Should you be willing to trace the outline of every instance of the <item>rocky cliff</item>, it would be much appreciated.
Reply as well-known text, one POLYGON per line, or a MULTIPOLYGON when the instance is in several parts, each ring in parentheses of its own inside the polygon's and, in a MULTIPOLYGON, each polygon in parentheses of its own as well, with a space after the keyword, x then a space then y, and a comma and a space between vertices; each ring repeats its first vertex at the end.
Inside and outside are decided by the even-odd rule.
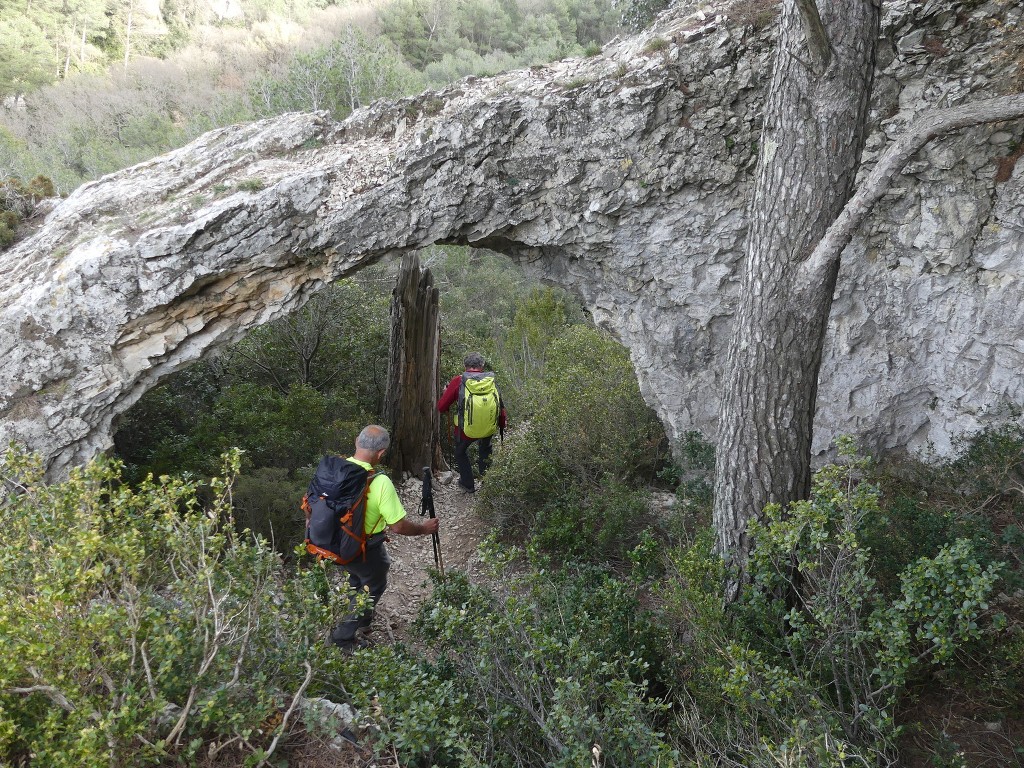
MULTIPOLYGON (((298 114, 214 131, 179 150, 84 186, 50 211, 34 234, 0 257, 0 440, 20 439, 47 456, 55 473, 108 447, 117 418, 162 377, 302 304, 316 289, 373 261, 434 243, 470 244, 509 253, 534 273, 578 292, 593 315, 629 347, 644 394, 675 437, 690 429, 712 434, 738 276, 751 174, 758 152, 759 107, 769 78, 772 33, 749 0, 702 11, 684 3, 644 34, 611 45, 599 56, 489 78, 465 80, 439 92, 372 106, 337 124, 322 114, 298 114)), ((908 167, 845 253, 821 376, 815 445, 821 452, 839 432, 861 435, 871 449, 950 447, 950 436, 1018 413, 1024 399, 1024 219, 1024 121, 977 128, 934 141, 908 167)), ((865 168, 911 118, 929 109, 1024 89, 1024 18, 1017 0, 894 0, 887 4, 865 168)))

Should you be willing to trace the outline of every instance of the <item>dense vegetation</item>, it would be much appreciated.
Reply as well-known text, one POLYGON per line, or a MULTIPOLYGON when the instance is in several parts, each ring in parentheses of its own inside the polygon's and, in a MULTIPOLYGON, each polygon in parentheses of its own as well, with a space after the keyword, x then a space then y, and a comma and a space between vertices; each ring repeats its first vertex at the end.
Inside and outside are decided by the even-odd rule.
MULTIPOLYGON (((316 717, 290 709, 298 694, 352 704, 371 727, 373 750, 398 753, 403 766, 844 766, 1013 764, 1024 756, 1024 592, 1024 430, 1013 425, 965 437, 955 460, 874 464, 844 442, 837 464, 819 471, 811 500, 768 510, 753 528, 752 580, 736 604, 724 605, 709 523, 713 447, 690 434, 670 459, 663 430, 641 398, 628 355, 563 292, 531 283, 507 260, 485 252, 440 247, 421 254, 442 294, 442 377, 457 373, 466 350, 480 349, 500 376, 513 427, 475 504, 494 528, 483 553, 492 578, 476 583, 456 572, 438 583, 410 641, 342 656, 323 644, 325 630, 347 601, 322 570, 291 558, 302 526, 296 505, 313 463, 323 451, 347 451, 361 425, 379 419, 388 355, 387 309, 394 276, 385 265, 330 287, 294 315, 263 327, 220 355, 165 380, 122 419, 115 456, 76 471, 66 483, 45 485, 36 459, 14 448, 1 459, 0 524, 0 764, 34 766, 273 764, 287 756, 299 720, 316 736, 316 717)), ((0 245, 36 200, 89 179, 170 148, 215 125, 298 109, 328 109, 340 118, 368 100, 446 83, 457 77, 594 51, 616 31, 620 12, 640 24, 662 4, 534 0, 402 0, 374 5, 247 1, 243 17, 214 17, 208 5, 176 0, 147 28, 133 4, 15 4, 0 0, 0 97, 6 97, 0 145, 0 245)))
POLYGON ((487 74, 593 52, 619 31, 620 12, 607 0, 383 0, 375 5, 351 2, 247 0, 241 3, 160 2, 160 18, 146 17, 137 1, 27 4, 0 0, 0 105, 0 179, 14 177, 25 181, 41 174, 53 180, 57 192, 65 194, 83 182, 176 148, 213 127, 299 110, 328 110, 338 119, 376 98, 410 94, 472 74, 487 74))
POLYGON ((35 765, 203 763, 211 749, 238 763, 289 755, 288 731, 309 716, 287 711, 297 691, 353 705, 377 730, 373 748, 410 766, 591 765, 896 765, 971 765, 1018 759, 1024 644, 1020 591, 1024 578, 1024 429, 1009 426, 965 439, 958 460, 875 466, 844 442, 839 463, 818 473, 813 497, 786 510, 770 508, 754 528, 753 580, 735 605, 721 602, 721 563, 710 550, 710 446, 691 435, 671 462, 658 424, 642 401, 624 349, 591 325, 567 295, 529 283, 503 258, 462 248, 424 254, 443 290, 444 374, 457 372, 463 352, 480 347, 504 380, 514 426, 476 503, 494 528, 484 552, 491 578, 481 583, 454 572, 437 584, 410 643, 375 647, 351 657, 329 652, 322 636, 346 598, 318 571, 286 560, 301 522, 294 506, 312 462, 323 449, 346 449, 360 426, 379 412, 387 332, 385 309, 392 278, 387 269, 339 284, 302 312, 264 328, 215 360, 181 373, 148 394, 123 423, 117 442, 124 464, 102 460, 57 486, 42 485, 30 457, 10 452, 1 467, 10 495, 1 507, 0 631, 13 645, 0 670, 0 757, 35 765), (953 697, 965 727, 952 728, 949 708, 937 720, 930 710, 953 697), (651 487, 674 492, 672 505, 651 504, 651 487), (220 468, 220 453, 233 444, 244 448, 220 468))

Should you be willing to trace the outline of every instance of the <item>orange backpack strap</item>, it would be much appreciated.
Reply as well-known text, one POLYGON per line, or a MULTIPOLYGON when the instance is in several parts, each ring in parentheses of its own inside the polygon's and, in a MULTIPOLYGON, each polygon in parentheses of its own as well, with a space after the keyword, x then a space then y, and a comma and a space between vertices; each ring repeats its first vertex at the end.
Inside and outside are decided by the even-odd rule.
POLYGON ((310 519, 312 511, 308 501, 308 493, 303 495, 300 507, 304 514, 307 525, 309 524, 310 519))

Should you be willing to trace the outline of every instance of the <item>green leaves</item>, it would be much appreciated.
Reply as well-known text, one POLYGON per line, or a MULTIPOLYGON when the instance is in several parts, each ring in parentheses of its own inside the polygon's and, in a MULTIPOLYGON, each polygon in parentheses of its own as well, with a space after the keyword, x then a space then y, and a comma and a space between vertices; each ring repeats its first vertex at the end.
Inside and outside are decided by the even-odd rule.
POLYGON ((231 477, 239 470, 239 455, 227 456, 225 477, 210 482, 210 507, 199 504, 196 483, 167 478, 145 480, 136 491, 120 482, 118 463, 102 460, 73 471, 65 483, 44 485, 38 459, 12 449, 3 458, 0 473, 9 491, 0 503, 0 632, 6 644, 0 667, 0 763, 26 751, 34 753, 38 762, 56 768, 115 763, 156 764, 183 744, 215 733, 229 738, 254 729, 298 686, 303 660, 318 659, 321 635, 343 600, 320 601, 308 586, 310 575, 283 582, 280 558, 262 541, 235 531, 230 509, 231 477))
POLYGON ((55 57, 43 28, 24 16, 11 13, 9 9, 0 14, 0 39, 4 40, 4 45, 0 47, 0 99, 23 94, 53 80, 55 57))
POLYGON ((331 44, 307 52, 299 51, 292 53, 281 75, 263 75, 251 85, 250 99, 258 116, 271 116, 290 111, 328 110, 338 119, 342 119, 359 107, 379 98, 393 98, 417 92, 423 88, 420 77, 384 37, 369 37, 355 26, 343 28, 331 44))
POLYGON ((998 563, 981 566, 971 540, 959 539, 951 545, 943 547, 935 558, 922 558, 905 570, 901 576, 901 596, 875 619, 875 627, 885 643, 879 674, 883 680, 901 682, 912 661, 928 659, 935 664, 947 661, 963 641, 981 636, 977 618, 988 609, 988 602, 1004 564, 998 563))
POLYGON ((1001 565, 983 565, 972 542, 964 538, 942 547, 935 557, 923 557, 910 564, 900 576, 901 592, 891 599, 872 577, 872 552, 861 543, 864 531, 881 512, 879 487, 868 481, 868 464, 845 442, 839 448, 844 461, 816 472, 812 497, 785 508, 770 505, 748 529, 755 542, 749 564, 752 580, 736 613, 748 641, 727 647, 722 688, 742 711, 802 735, 796 741, 779 737, 769 745, 773 755, 812 748, 821 752, 819 765, 844 765, 838 753, 892 754, 898 732, 893 715, 909 674, 916 668, 946 662, 965 641, 980 636, 979 620, 996 585, 1001 565))
POLYGON ((544 376, 531 397, 538 406, 527 426, 505 452, 500 453, 479 496, 480 503, 502 531, 515 537, 533 536, 536 544, 565 558, 625 562, 644 529, 653 527, 645 494, 638 488, 640 477, 651 476, 664 431, 642 398, 626 350, 601 331, 582 325, 572 325, 547 343, 544 376))
POLYGON ((534 563, 529 572, 499 564, 495 590, 473 585, 461 573, 451 573, 435 587, 433 603, 422 611, 418 623, 433 648, 431 660, 383 659, 368 676, 377 690, 388 728, 385 733, 409 765, 512 766, 523 764, 565 766, 590 765, 595 744, 599 744, 604 766, 666 765, 675 755, 654 725, 664 717, 668 706, 653 694, 665 640, 641 608, 634 588, 592 568, 545 571, 534 563))

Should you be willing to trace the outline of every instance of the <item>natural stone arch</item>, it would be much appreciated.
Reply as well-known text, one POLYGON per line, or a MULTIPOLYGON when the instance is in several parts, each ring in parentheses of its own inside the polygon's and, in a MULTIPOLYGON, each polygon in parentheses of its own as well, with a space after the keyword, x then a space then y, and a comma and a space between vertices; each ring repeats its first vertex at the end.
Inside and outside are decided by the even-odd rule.
MULTIPOLYGON (((609 47, 603 55, 486 79, 468 79, 438 93, 373 106, 338 124, 322 114, 299 114, 213 131, 180 150, 84 186, 55 208, 36 233, 2 256, 0 269, 0 440, 19 439, 45 455, 54 474, 108 447, 116 419, 161 378, 299 306, 320 287, 374 261, 439 242, 485 246, 511 255, 532 272, 577 291, 598 323, 610 327, 630 349, 644 395, 675 437, 692 428, 711 434, 744 234, 749 173, 756 150, 758 105, 770 55, 768 31, 756 33, 725 18, 676 14, 646 34, 609 47)), ((836 431, 866 435, 876 446, 919 445, 978 424, 986 410, 1024 403, 1021 280, 1023 174, 996 180, 995 161, 1002 145, 985 129, 936 143, 920 161, 902 180, 901 194, 880 206, 844 261, 821 377, 816 448, 822 449, 836 431)), ((882 131, 928 106, 905 92, 924 94, 947 75, 917 66, 906 56, 880 70, 878 115, 889 115, 882 131)), ((996 32, 972 33, 967 25, 964 44, 943 60, 950 73, 975 72, 979 92, 1012 76, 1014 58, 994 55, 1008 45, 996 32)), ((893 0, 888 23, 895 53, 930 23, 947 23, 909 2, 893 0)))

